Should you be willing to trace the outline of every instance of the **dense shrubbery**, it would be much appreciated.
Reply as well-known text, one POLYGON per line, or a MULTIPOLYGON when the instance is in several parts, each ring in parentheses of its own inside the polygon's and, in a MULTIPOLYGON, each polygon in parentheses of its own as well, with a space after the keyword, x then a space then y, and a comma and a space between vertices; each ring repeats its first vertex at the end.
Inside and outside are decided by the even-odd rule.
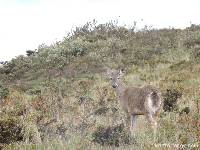
POLYGON ((121 125, 118 125, 114 127, 110 127, 104 128, 100 127, 94 132, 92 136, 93 136, 93 142, 96 142, 102 145, 113 145, 118 147, 121 144, 130 144, 130 139, 129 135, 125 132, 125 129, 123 124, 119 124, 121 125))
POLYGON ((9 144, 13 142, 18 142, 23 141, 22 126, 21 127, 17 119, 13 118, 1 118, 0 121, 0 143, 3 144, 9 144))
POLYGON ((2 98, 6 98, 9 94, 9 89, 4 86, 0 83, 0 101, 2 98))
POLYGON ((164 111, 172 111, 177 109, 177 105, 178 97, 179 99, 182 95, 183 94, 179 91, 175 89, 167 89, 166 93, 164 95, 164 103, 163 107, 164 111))
MULTIPOLYGON (((40 45, 36 50, 27 50, 27 56, 19 56, 8 62, 3 63, 3 67, 0 68, 0 114, 2 118, 0 121, 0 128, 11 136, 6 137, 0 132, 0 138, 14 143, 14 147, 22 148, 25 144, 36 143, 42 143, 42 149, 67 149, 103 149, 112 146, 118 146, 124 149, 130 149, 129 145, 141 149, 155 149, 152 145, 152 135, 148 130, 144 130, 146 136, 136 137, 137 144, 134 143, 125 129, 122 123, 125 117, 116 100, 116 96, 106 79, 105 70, 106 67, 118 68, 124 67, 128 71, 125 80, 128 85, 140 85, 151 83, 159 87, 163 93, 164 101, 164 108, 165 112, 161 115, 158 142, 163 143, 188 144, 200 142, 199 133, 199 122, 200 104, 199 99, 200 95, 198 91, 200 82, 199 74, 200 68, 199 62, 200 58, 199 50, 200 44, 199 40, 200 30, 199 25, 193 25, 185 29, 154 29, 146 27, 138 31, 135 25, 131 28, 127 28, 123 26, 118 26, 116 22, 112 22, 104 24, 98 24, 94 21, 76 29, 61 41, 56 42, 48 46, 44 44, 40 45), (9 117, 19 118, 19 120, 8 122, 9 117), (45 143, 59 143, 54 146, 45 143), (15 144, 18 140, 22 142, 21 145, 15 144), (16 126, 20 120, 20 126, 16 126)), ((5 142, 0 141, 0 144, 5 142)))
MULTIPOLYGON (((175 29, 164 29, 160 30, 144 28, 142 31, 135 31, 135 26, 129 29, 119 26, 112 22, 110 23, 97 25, 96 22, 91 22, 79 28, 72 32, 71 36, 66 37, 63 41, 57 42, 49 46, 44 45, 40 45, 36 51, 27 50, 27 57, 23 56, 20 56, 7 63, 4 67, 0 69, 1 75, 5 74, 8 79, 18 79, 25 76, 29 72, 43 70, 50 71, 54 69, 60 69, 61 73, 63 73, 63 69, 74 66, 76 72, 80 69, 81 73, 85 69, 95 68, 97 69, 105 65, 129 66, 134 65, 154 64, 160 61, 166 61, 165 57, 170 49, 174 49, 180 48, 184 50, 189 48, 198 47, 198 39, 199 32, 197 26, 183 30, 175 29), (82 71, 81 68, 84 68, 82 71), (78 65, 78 69, 76 67, 78 65)), ((198 50, 193 49, 191 52, 193 57, 198 61, 198 50)))

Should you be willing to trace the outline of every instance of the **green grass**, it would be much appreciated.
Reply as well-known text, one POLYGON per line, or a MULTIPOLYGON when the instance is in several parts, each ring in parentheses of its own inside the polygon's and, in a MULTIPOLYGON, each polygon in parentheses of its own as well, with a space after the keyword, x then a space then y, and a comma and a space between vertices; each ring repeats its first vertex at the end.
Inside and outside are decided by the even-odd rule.
POLYGON ((117 149, 158 150, 178 148, 195 149, 200 149, 200 130, 199 126, 200 106, 200 93, 199 91, 200 79, 199 73, 200 69, 198 53, 195 48, 198 44, 198 40, 194 35, 200 33, 199 26, 192 26, 184 30, 166 29, 160 29, 144 30, 136 32, 131 29, 123 28, 111 23, 101 25, 92 25, 92 31, 88 26, 84 26, 74 31, 71 36, 67 37, 61 41, 49 46, 41 45, 31 56, 20 56, 10 61, 0 69, 0 84, 1 89, 7 89, 6 93, 1 92, 0 110, 1 120, 0 125, 4 131, 0 132, 0 146, 4 149, 24 149, 28 150, 65 149, 100 149, 104 150, 117 149), (143 117, 139 117, 137 127, 138 131, 135 136, 128 136, 130 142, 127 144, 123 143, 123 138, 131 134, 126 130, 121 133, 110 132, 115 135, 109 135, 107 141, 104 145, 94 142, 94 134, 100 128, 110 130, 125 122, 125 114, 119 105, 116 95, 109 84, 109 80, 105 72, 105 67, 116 68, 125 68, 126 72, 124 80, 127 85, 134 86, 141 86, 146 84, 150 84, 154 85, 160 89, 163 95, 166 95, 167 90, 172 90, 179 91, 182 95, 177 101, 177 107, 173 111, 161 112, 156 140, 153 138, 153 134, 143 117), (16 135, 12 135, 5 137, 2 133, 6 131, 11 131, 16 132, 20 125, 22 139, 16 140, 16 135), (11 126, 7 126, 9 118, 15 118, 15 122, 11 126), (180 112, 189 106, 190 113, 186 114, 180 112), (119 145, 112 145, 112 141, 118 141, 119 145), (5 138, 13 139, 4 144, 5 138))

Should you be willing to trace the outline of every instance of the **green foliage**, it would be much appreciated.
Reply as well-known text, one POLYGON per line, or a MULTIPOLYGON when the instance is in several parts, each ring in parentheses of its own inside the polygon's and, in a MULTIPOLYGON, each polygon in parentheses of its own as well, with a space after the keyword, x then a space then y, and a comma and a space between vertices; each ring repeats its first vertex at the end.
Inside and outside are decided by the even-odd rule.
POLYGON ((189 114, 190 110, 190 108, 188 107, 183 108, 180 112, 180 114, 185 114, 183 113, 188 114, 189 114))
POLYGON ((28 56, 30 56, 34 54, 35 52, 36 51, 28 50, 26 52, 27 57, 28 56))
POLYGON ((95 21, 89 22, 82 27, 78 27, 70 33, 62 40, 49 45, 42 44, 34 51, 31 50, 27 51, 27 56, 18 56, 0 66, 0 96, 2 100, 0 103, 0 115, 18 118, 22 118, 22 123, 16 127, 16 123, 9 124, 5 118, 0 123, 6 134, 15 134, 15 128, 19 136, 23 135, 23 141, 17 142, 17 138, 12 139, 3 135, 2 138, 7 139, 7 143, 14 142, 6 147, 21 149, 67 149, 100 149, 109 149, 116 146, 120 149, 155 149, 151 142, 153 138, 150 127, 148 130, 142 130, 141 134, 132 141, 122 122, 126 117, 120 108, 115 94, 105 78, 105 68, 126 68, 127 72, 125 79, 128 85, 141 85, 150 83, 160 88, 163 94, 164 100, 164 108, 165 112, 161 115, 158 133, 158 143, 173 143, 177 144, 186 143, 198 143, 200 140, 197 117, 199 113, 199 94, 198 90, 200 81, 199 74, 200 67, 199 63, 200 57, 199 46, 200 25, 193 25, 185 29, 156 29, 146 26, 142 29, 138 30, 136 24, 129 28, 125 26, 119 26, 116 20, 103 24, 99 24, 95 21), (174 112, 179 107, 181 113, 174 112), (3 125, 8 124, 8 129, 3 125), (30 143, 38 143, 34 145, 30 143))
POLYGON ((27 92, 28 94, 33 95, 40 95, 41 93, 41 89, 37 88, 31 88, 33 89, 29 89, 27 92))
POLYGON ((93 138, 93 142, 96 142, 102 145, 113 145, 117 147, 121 144, 130 144, 130 138, 128 134, 127 134, 123 125, 124 124, 119 124, 121 125, 118 125, 114 127, 108 127, 106 128, 100 127, 92 134, 93 138))
POLYGON ((0 83, 0 99, 6 98, 9 94, 9 89, 8 88, 4 86, 0 83))
POLYGON ((179 99, 182 95, 183 94, 179 91, 175 89, 167 89, 166 93, 162 96, 164 96, 164 105, 163 107, 164 111, 172 111, 177 109, 177 105, 178 97, 179 99))
POLYGON ((153 29, 146 27, 139 31, 135 30, 136 26, 135 25, 131 28, 127 28, 122 26, 118 26, 116 21, 103 24, 99 24, 94 20, 93 22, 89 22, 85 25, 77 28, 70 34, 61 41, 59 41, 49 46, 43 44, 39 46, 37 50, 33 51, 29 50, 27 52, 28 57, 22 56, 18 56, 8 63, 2 68, 0 68, 1 76, 7 80, 17 80, 22 77, 26 78, 26 75, 36 72, 42 71, 48 75, 53 70, 58 70, 59 74, 65 74, 66 68, 68 73, 69 74, 73 72, 73 74, 78 73, 82 74, 86 69, 89 72, 94 72, 104 66, 111 66, 115 65, 118 66, 147 65, 155 66, 155 64, 162 62, 173 62, 180 58, 184 59, 184 56, 180 56, 179 54, 183 53, 182 55, 186 53, 196 60, 199 60, 199 34, 200 36, 199 26, 192 26, 184 30, 176 29, 153 29), (180 51, 177 57, 173 54, 177 51, 180 51))
POLYGON ((93 113, 96 115, 101 115, 106 114, 109 109, 108 107, 102 107, 98 109, 93 113))
POLYGON ((170 68, 171 70, 176 71, 183 70, 183 69, 188 67, 189 68, 191 64, 192 63, 185 61, 187 60, 183 60, 179 62, 171 65, 170 68))
POLYGON ((84 56, 87 52, 87 47, 86 46, 87 42, 84 42, 81 38, 77 38, 77 39, 70 42, 70 49, 72 56, 79 57, 77 56, 81 57, 79 56, 84 56))
POLYGON ((21 132, 22 128, 19 124, 19 121, 17 119, 13 118, 1 118, 0 121, 0 143, 3 144, 9 144, 13 142, 19 142, 23 140, 23 136, 21 132))

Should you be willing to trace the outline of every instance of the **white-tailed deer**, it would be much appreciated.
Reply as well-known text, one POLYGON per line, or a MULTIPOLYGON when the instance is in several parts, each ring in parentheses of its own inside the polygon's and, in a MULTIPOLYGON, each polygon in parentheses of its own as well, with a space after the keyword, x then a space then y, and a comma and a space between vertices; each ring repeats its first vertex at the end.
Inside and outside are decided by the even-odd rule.
POLYGON ((126 86, 122 80, 122 77, 124 73, 123 70, 112 70, 108 69, 107 72, 109 76, 111 81, 111 85, 115 90, 117 94, 119 101, 120 104, 122 108, 126 113, 127 117, 127 122, 130 126, 131 130, 135 125, 137 115, 144 115, 154 130, 155 133, 157 126, 157 118, 162 107, 162 98, 161 94, 158 89, 152 86, 153 85, 148 85, 141 87, 132 87, 126 86))

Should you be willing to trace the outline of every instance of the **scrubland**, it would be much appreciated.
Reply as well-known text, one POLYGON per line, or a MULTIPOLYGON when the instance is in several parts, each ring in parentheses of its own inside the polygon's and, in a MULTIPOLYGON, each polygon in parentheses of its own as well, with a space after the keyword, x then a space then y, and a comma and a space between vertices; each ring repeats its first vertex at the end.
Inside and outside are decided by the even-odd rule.
POLYGON ((125 26, 120 26, 115 22, 111 22, 104 24, 98 24, 95 20, 75 29, 60 41, 56 41, 50 45, 41 44, 36 50, 27 50, 27 56, 21 55, 7 62, 2 62, 3 66, 0 69, 0 147, 3 149, 108 149, 125 149, 152 150, 156 149, 160 150, 183 149, 200 149, 200 78, 199 74, 200 70, 200 25, 193 25, 184 29, 176 29, 172 28, 160 29, 156 29, 146 26, 142 30, 137 30, 137 24, 129 28, 125 26), (125 115, 119 105, 115 94, 113 90, 110 86, 104 67, 116 68, 125 68, 126 72, 124 81, 127 85, 140 86, 147 84, 151 84, 159 87, 163 95, 164 105, 162 113, 160 115, 159 125, 156 140, 154 141, 152 132, 142 115, 138 120, 137 126, 138 132, 136 137, 131 136, 124 125, 125 115))

